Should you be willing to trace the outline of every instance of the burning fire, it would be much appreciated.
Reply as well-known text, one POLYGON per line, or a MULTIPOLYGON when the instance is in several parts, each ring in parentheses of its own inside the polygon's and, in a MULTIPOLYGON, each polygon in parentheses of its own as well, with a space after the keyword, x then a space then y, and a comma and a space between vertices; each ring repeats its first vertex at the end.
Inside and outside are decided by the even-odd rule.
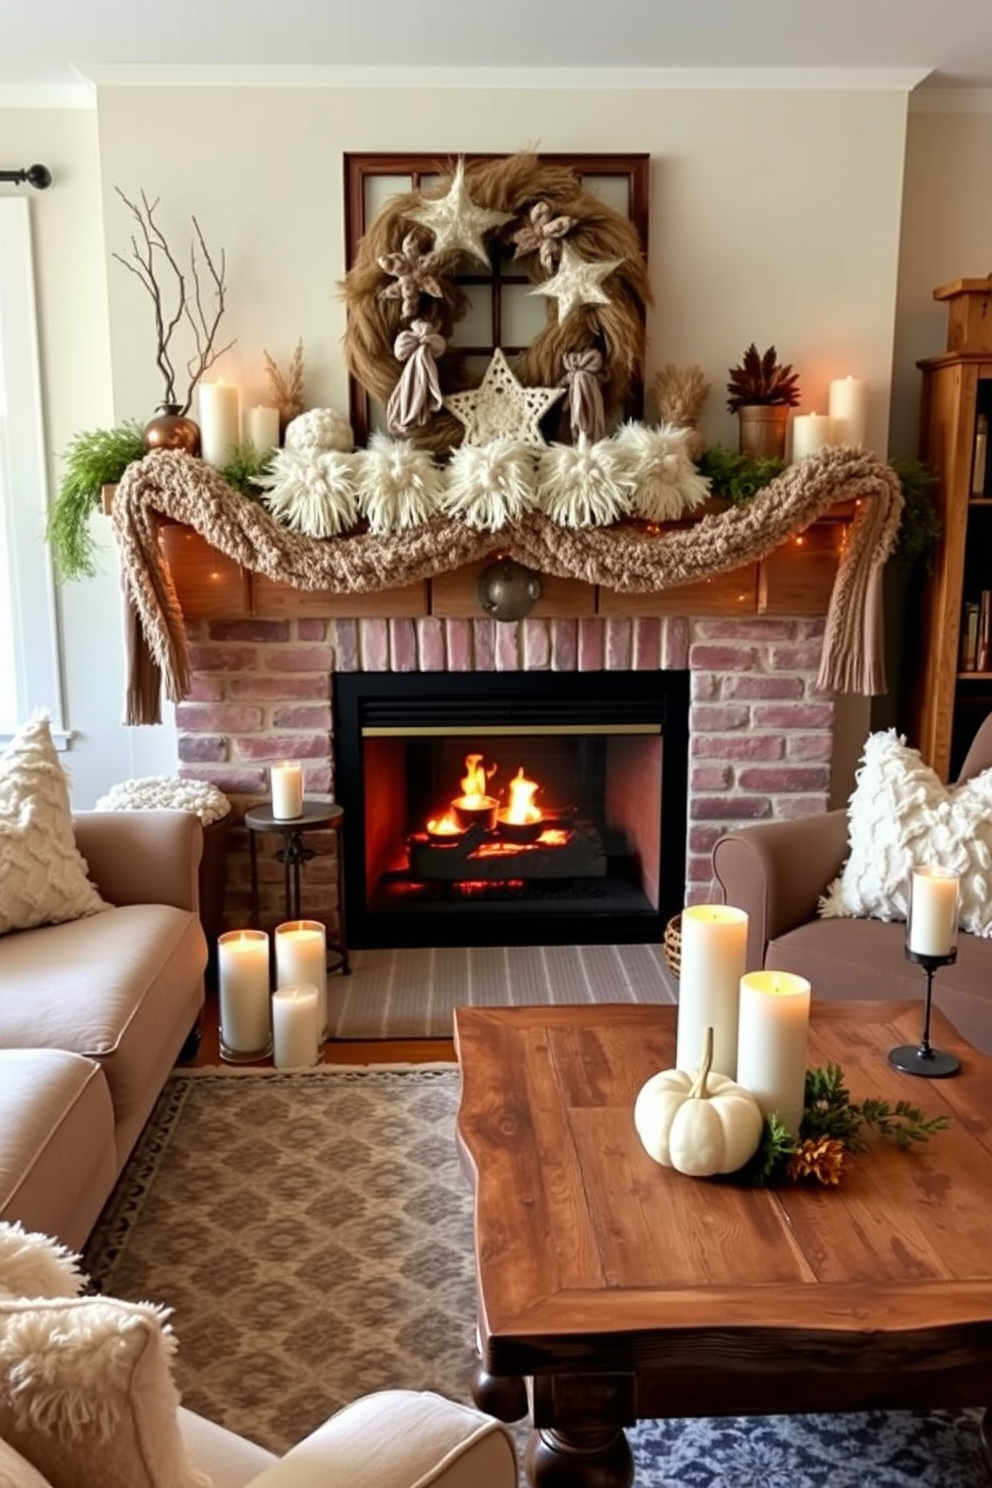
POLYGON ((469 754, 465 760, 466 775, 460 782, 462 793, 452 804, 469 810, 481 808, 491 803, 492 799, 487 793, 487 781, 496 771, 498 765, 494 764, 487 768, 482 763, 484 758, 482 754, 469 754))
POLYGON ((427 825, 428 832, 435 835, 450 836, 461 835, 464 829, 447 813, 443 818, 428 820, 427 825))
POLYGON ((523 767, 521 765, 516 776, 509 782, 510 800, 503 819, 512 825, 529 825, 542 820, 542 813, 534 803, 534 796, 540 787, 538 783, 524 777, 523 767))

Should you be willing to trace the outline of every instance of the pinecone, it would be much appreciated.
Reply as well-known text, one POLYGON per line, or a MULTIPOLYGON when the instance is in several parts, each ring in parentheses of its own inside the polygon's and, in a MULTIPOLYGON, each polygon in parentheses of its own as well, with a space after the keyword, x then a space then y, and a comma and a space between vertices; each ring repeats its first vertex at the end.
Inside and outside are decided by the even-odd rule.
POLYGON ((848 1151, 840 1140, 824 1136, 819 1138, 805 1140, 789 1162, 786 1174, 790 1180, 797 1182, 813 1180, 827 1186, 839 1185, 848 1151))
POLYGON ((741 365, 730 369, 730 380, 727 385, 728 397, 727 407, 730 412, 737 412, 742 406, 759 405, 776 405, 797 406, 800 401, 799 377, 790 364, 780 365, 777 361, 777 353, 774 345, 770 346, 763 355, 758 353, 755 343, 751 343, 744 354, 741 365))

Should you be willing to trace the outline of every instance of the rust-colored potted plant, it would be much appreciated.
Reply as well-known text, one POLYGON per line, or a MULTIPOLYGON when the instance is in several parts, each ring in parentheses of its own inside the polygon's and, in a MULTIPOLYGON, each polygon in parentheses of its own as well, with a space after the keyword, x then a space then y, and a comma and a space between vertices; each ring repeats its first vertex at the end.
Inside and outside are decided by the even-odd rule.
POLYGON ((729 411, 739 415, 739 452, 758 458, 784 458, 789 408, 800 403, 799 377, 790 364, 780 364, 774 344, 761 355, 753 341, 748 347, 739 365, 730 369, 730 380, 727 385, 729 411))

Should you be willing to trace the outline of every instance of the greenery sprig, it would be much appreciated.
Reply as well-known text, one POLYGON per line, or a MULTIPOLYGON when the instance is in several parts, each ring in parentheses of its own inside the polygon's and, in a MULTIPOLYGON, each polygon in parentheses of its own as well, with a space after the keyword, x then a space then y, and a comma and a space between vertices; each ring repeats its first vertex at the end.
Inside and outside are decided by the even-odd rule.
POLYGON ((837 1184, 848 1156, 866 1149, 866 1127, 907 1150, 951 1126, 949 1116, 930 1116, 906 1099, 893 1103, 875 1096, 853 1102, 840 1067, 832 1064, 806 1071, 803 1115, 798 1138, 792 1137, 774 1111, 765 1121, 761 1144, 742 1175, 755 1185, 810 1180, 830 1185, 837 1184))
POLYGON ((90 577, 96 574, 96 542, 89 525, 91 517, 100 507, 102 485, 118 482, 129 464, 145 455, 142 427, 135 419, 110 429, 78 433, 67 446, 59 488, 48 514, 46 537, 51 547, 59 581, 90 577))

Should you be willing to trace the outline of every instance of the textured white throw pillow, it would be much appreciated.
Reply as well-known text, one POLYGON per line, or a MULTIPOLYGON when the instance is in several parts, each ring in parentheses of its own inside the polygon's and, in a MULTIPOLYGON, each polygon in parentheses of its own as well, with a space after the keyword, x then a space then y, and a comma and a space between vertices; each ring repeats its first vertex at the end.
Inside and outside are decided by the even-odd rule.
POLYGON ((906 920, 910 876, 913 868, 930 864, 956 874, 960 880, 960 927, 981 936, 992 936, 992 768, 958 786, 947 787, 894 729, 870 735, 867 740, 848 811, 849 856, 839 877, 829 885, 818 906, 821 917, 872 917, 884 920, 906 920))
POLYGON ((87 877, 87 864, 75 845, 67 782, 51 737, 49 720, 39 713, 20 729, 0 756, 0 933, 77 919, 108 907, 87 877))
POLYGON ((80 1273, 78 1256, 45 1234, 24 1230, 20 1222, 0 1222, 0 1297, 43 1298, 76 1296, 82 1287, 83 1279, 80 1273))
POLYGON ((46 1300, 0 1299, 0 1435, 48 1479, 53 1488, 210 1488, 210 1480, 190 1466, 176 1415, 180 1397, 171 1372, 175 1341, 167 1322, 168 1311, 146 1303, 130 1303, 96 1296, 46 1300))

